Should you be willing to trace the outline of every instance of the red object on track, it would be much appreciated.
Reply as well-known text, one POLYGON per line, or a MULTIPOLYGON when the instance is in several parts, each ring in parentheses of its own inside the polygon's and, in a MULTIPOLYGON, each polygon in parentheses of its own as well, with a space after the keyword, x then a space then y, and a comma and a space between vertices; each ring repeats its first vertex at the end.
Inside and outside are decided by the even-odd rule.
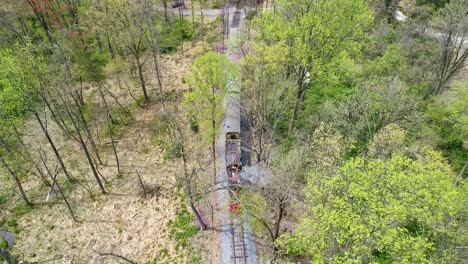
POLYGON ((231 203, 227 206, 229 207, 229 211, 232 213, 237 213, 240 207, 238 203, 231 203))

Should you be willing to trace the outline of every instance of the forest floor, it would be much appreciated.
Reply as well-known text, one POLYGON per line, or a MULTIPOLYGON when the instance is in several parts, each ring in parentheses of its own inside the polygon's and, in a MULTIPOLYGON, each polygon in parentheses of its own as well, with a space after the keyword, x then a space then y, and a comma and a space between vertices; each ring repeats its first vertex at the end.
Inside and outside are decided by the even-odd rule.
MULTIPOLYGON (((105 185, 108 195, 99 194, 97 186, 77 142, 73 140, 65 140, 60 130, 49 120, 48 127, 61 152, 71 175, 80 183, 66 183, 63 174, 59 174, 59 181, 65 189, 78 221, 72 221, 62 201, 54 197, 45 202, 48 190, 31 177, 24 182, 26 190, 35 204, 33 209, 15 205, 23 203, 16 197, 1 205, 0 224, 17 235, 17 243, 11 252, 28 263, 125 263, 122 259, 108 254, 119 255, 138 263, 185 263, 210 262, 217 255, 204 253, 204 247, 213 250, 213 246, 204 245, 216 235, 212 232, 195 232, 193 220, 186 208, 185 201, 176 185, 176 176, 183 172, 179 160, 164 160, 161 149, 152 141, 151 122, 160 110, 160 106, 155 97, 153 102, 143 108, 136 106, 125 88, 117 86, 115 81, 108 80, 108 88, 131 110, 134 120, 122 128, 117 139, 117 148, 121 166, 121 173, 117 173, 111 146, 107 141, 96 135, 96 142, 105 165, 100 167, 100 171, 107 181, 105 185), (143 195, 143 189, 137 176, 137 169, 141 177, 148 195, 143 195), (90 189, 93 195, 80 186, 90 189)), ((183 52, 162 55, 161 60, 164 88, 167 94, 180 94, 189 87, 182 81, 194 58, 206 48, 206 43, 193 46, 189 43, 185 43, 183 52)), ((31 151, 45 150, 50 165, 56 162, 45 139, 41 142, 33 142, 38 138, 31 135, 41 135, 41 130, 34 120, 29 120, 26 126, 28 130, 24 136, 25 143, 31 147, 31 151)), ((151 63, 147 62, 148 89, 154 94, 157 90, 155 78, 151 77, 151 63)), ((14 195, 14 186, 1 185, 0 195, 14 195)), ((96 88, 85 84, 85 95, 96 93, 96 88)), ((132 77, 128 76, 132 92, 137 95, 141 93, 139 89, 132 85, 132 77)), ((103 134, 99 127, 90 127, 97 134, 103 134)))

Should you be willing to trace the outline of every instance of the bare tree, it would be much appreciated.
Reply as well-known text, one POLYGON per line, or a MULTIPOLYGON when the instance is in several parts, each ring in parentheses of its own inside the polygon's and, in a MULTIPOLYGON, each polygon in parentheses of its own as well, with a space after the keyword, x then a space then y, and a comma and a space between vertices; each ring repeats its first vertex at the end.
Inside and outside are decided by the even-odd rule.
POLYGON ((192 186, 194 182, 196 174, 193 169, 190 174, 188 164, 188 153, 186 149, 187 143, 185 133, 181 125, 176 118, 175 118, 173 123, 174 127, 177 132, 176 137, 176 141, 181 147, 181 155, 183 164, 184 172, 184 177, 182 181, 184 184, 189 206, 194 214, 202 230, 206 230, 207 228, 205 223, 200 214, 194 205, 194 201, 195 193, 192 186))
POLYGON ((195 198, 200 196, 200 194, 195 186, 199 180, 198 175, 195 170, 189 163, 189 159, 190 153, 188 145, 187 122, 177 113, 182 113, 176 105, 173 106, 165 105, 162 113, 160 113, 162 122, 164 123, 164 128, 159 131, 160 135, 167 141, 169 146, 176 146, 179 148, 179 152, 178 156, 182 159, 183 175, 177 178, 178 184, 180 184, 184 190, 187 197, 188 205, 199 223, 202 230, 206 230, 207 226, 200 214, 195 205, 195 198))
POLYGON ((14 180, 17 186, 20 193, 21 197, 28 206, 32 206, 32 204, 29 200, 25 192, 18 174, 15 172, 7 162, 3 156, 1 152, 0 155, 0 161, 3 166, 4 167, 5 167, 14 180))
POLYGON ((305 147, 297 147, 286 155, 279 157, 271 163, 273 165, 267 165, 263 163, 265 169, 261 169, 261 179, 258 185, 252 187, 252 191, 257 192, 262 196, 266 203, 256 204, 246 199, 240 201, 245 211, 263 226, 268 233, 273 243, 280 235, 281 225, 285 216, 293 201, 298 197, 302 189, 300 185, 299 178, 301 169, 304 164, 303 156, 306 149, 305 147))
POLYGON ((434 69, 435 80, 434 84, 429 91, 427 95, 438 95, 447 89, 450 83, 453 79, 462 69, 468 65, 468 0, 453 0, 443 8, 433 22, 433 27, 437 32, 429 32, 440 41, 439 50, 439 56, 434 69))
POLYGON ((44 153, 40 153, 40 157, 41 161, 49 176, 52 182, 50 188, 51 186, 51 190, 54 190, 54 186, 57 186, 58 191, 60 194, 69 212, 73 222, 75 222, 76 218, 72 208, 68 200, 65 195, 63 190, 59 183, 57 181, 57 176, 59 172, 58 167, 55 168, 55 173, 53 174, 49 168, 45 159, 44 155, 41 155, 44 153))
POLYGON ((116 162, 118 172, 120 173, 120 164, 117 152, 115 139, 114 138, 114 134, 112 126, 112 119, 111 112, 109 109, 109 107, 106 99, 102 89, 102 84, 99 80, 98 85, 98 87, 101 99, 105 107, 106 112, 106 116, 108 128, 110 136, 113 149, 114 155, 116 162))
MULTIPOLYGON (((82 119, 80 114, 76 113, 76 111, 80 111, 79 106, 76 102, 76 99, 73 99, 74 103, 70 102, 68 98, 73 97, 73 93, 67 92, 66 88, 62 86, 63 90, 63 94, 58 93, 60 98, 61 99, 70 120, 77 134, 78 139, 81 147, 84 153, 90 167, 97 183, 102 194, 106 193, 99 174, 93 159, 89 151, 86 143, 84 139, 81 131, 81 127, 82 119)), ((67 87, 69 92, 71 87, 67 87)))
MULTIPOLYGON (((285 67, 279 56, 272 58, 267 56, 268 53, 271 56, 271 47, 261 46, 257 46, 250 51, 244 58, 244 62, 241 67, 243 79, 242 109, 249 118, 249 127, 252 138, 250 147, 256 158, 256 162, 266 161, 273 144, 274 135, 280 122, 287 119, 289 114, 288 107, 287 90, 295 84, 289 81, 285 73, 285 67)), ((281 50, 275 49, 279 52, 272 54, 282 54, 281 50)))
POLYGON ((54 153, 62 168, 64 173, 69 181, 72 179, 70 175, 67 170, 62 158, 54 142, 51 137, 49 132, 45 124, 42 120, 38 112, 37 111, 33 111, 33 113, 42 130, 50 145, 54 153))
POLYGON ((158 38, 159 36, 157 31, 154 26, 154 21, 157 15, 157 11, 149 0, 145 0, 144 3, 140 4, 140 8, 141 8, 144 15, 146 25, 148 29, 148 34, 145 35, 150 48, 153 59, 154 68, 159 89, 159 94, 161 100, 163 96, 163 86, 161 78, 161 74, 159 62, 159 45, 158 38))
POLYGON ((52 34, 50 26, 47 20, 46 19, 46 14, 48 3, 48 1, 42 1, 26 0, 26 1, 31 8, 33 12, 40 24, 46 34, 47 38, 52 45, 54 42, 54 38, 52 34))

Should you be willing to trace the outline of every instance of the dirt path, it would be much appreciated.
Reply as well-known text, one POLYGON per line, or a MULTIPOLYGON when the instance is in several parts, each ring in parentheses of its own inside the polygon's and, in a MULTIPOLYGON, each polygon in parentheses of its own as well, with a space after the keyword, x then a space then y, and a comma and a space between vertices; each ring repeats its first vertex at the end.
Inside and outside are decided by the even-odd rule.
MULTIPOLYGON (((228 178, 226 170, 225 153, 225 136, 227 132, 240 132, 240 97, 239 93, 231 93, 224 99, 224 105, 226 112, 220 128, 220 133, 217 140, 218 152, 217 162, 218 176, 218 190, 217 195, 218 201, 221 206, 219 214, 219 221, 221 225, 220 243, 221 247, 221 263, 257 263, 256 251, 254 242, 252 238, 251 230, 248 216, 244 214, 236 216, 231 215, 228 211, 229 190, 228 189, 228 178)), ((228 30, 228 39, 229 47, 226 51, 226 55, 232 62, 236 63, 239 57, 237 53, 238 49, 235 44, 240 38, 242 21, 245 15, 244 11, 237 12, 236 8, 231 7, 225 10, 229 17, 228 30)), ((228 80, 228 89, 240 92, 239 80, 228 80)))

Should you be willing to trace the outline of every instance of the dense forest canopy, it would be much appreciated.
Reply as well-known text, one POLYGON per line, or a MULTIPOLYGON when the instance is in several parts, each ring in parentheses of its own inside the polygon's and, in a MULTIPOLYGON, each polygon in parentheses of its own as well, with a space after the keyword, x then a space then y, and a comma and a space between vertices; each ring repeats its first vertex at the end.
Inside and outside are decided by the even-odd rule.
POLYGON ((189 0, 184 1, 148 0, 1 0, 0 15, 0 261, 34 263, 53 258, 57 263, 103 261, 98 263, 218 263, 225 250, 218 239, 222 221, 243 215, 251 228, 256 246, 256 260, 260 263, 460 263, 468 261, 466 222, 468 155, 468 0, 280 0, 251 1, 189 0), (236 126, 241 127, 243 184, 221 183, 219 174, 225 174, 225 129, 229 129, 229 110, 237 99, 240 111, 236 126), (237 209, 228 213, 227 201, 237 209))

